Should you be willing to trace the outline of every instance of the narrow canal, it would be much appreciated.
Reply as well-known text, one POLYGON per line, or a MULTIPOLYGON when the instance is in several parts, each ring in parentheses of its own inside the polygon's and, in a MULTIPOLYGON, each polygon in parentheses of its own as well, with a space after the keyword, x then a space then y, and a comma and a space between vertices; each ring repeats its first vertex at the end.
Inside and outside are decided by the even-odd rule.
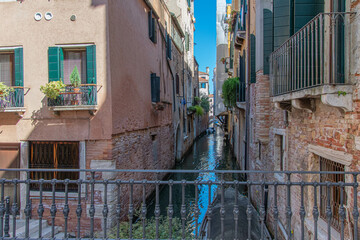
MULTIPOLYGON (((230 147, 223 139, 223 133, 220 128, 217 128, 215 133, 205 135, 198 139, 194 144, 191 151, 188 153, 182 162, 176 165, 176 169, 187 170, 237 170, 239 169, 230 147)), ((187 222, 187 226, 191 226, 195 230, 195 213, 194 209, 196 204, 196 195, 194 185, 187 185, 185 188, 185 193, 183 193, 181 185, 174 185, 172 194, 173 198, 174 218, 181 219, 181 209, 183 202, 183 194, 185 199, 187 222)), ((241 176, 233 174, 203 173, 199 174, 195 173, 177 173, 171 175, 170 178, 175 181, 182 181, 180 180, 192 181, 196 180, 201 181, 219 181, 222 179, 226 181, 241 180, 241 176)), ((198 193, 197 202, 199 210, 198 225, 199 228, 205 216, 209 205, 215 196, 217 191, 217 186, 213 185, 211 188, 211 199, 209 199, 209 189, 208 185, 198 185, 197 188, 198 193)), ((169 205, 169 187, 165 187, 161 190, 159 198, 161 213, 162 217, 167 215, 167 208, 169 205)), ((149 207, 149 217, 154 216, 154 202, 152 202, 149 207)), ((240 189, 240 193, 245 190, 240 189)))

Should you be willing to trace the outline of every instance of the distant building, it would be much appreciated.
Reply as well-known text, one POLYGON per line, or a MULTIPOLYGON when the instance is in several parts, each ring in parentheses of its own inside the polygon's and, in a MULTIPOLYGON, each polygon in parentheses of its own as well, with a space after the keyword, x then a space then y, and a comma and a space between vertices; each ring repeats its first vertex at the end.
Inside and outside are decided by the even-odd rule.
POLYGON ((208 96, 210 108, 209 113, 209 119, 212 119, 214 115, 214 94, 209 94, 208 96))

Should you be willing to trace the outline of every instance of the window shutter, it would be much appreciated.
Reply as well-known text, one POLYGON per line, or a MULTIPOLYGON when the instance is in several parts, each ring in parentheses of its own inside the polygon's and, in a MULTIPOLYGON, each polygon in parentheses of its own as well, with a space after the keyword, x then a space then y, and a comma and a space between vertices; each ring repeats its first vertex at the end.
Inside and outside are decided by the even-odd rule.
POLYGON ((251 59, 250 58, 251 62, 251 70, 250 75, 251 73, 250 82, 252 83, 256 83, 256 39, 255 35, 251 34, 250 39, 250 43, 251 47, 250 51, 251 59))
POLYGON ((172 49, 171 47, 172 43, 170 35, 167 35, 167 56, 171 61, 172 57, 172 49))
POLYGON ((276 49, 290 37, 291 33, 291 21, 292 17, 290 15, 290 10, 291 12, 290 5, 290 1, 294 1, 292 0, 277 0, 273 2, 274 16, 274 21, 273 19, 274 27, 274 49, 276 49))
POLYGON ((159 102, 160 100, 160 77, 157 77, 155 73, 152 73, 151 76, 151 96, 152 102, 159 102))
POLYGON ((14 63, 15 73, 15 86, 23 86, 23 48, 17 48, 15 49, 14 50, 14 57, 15 65, 14 63))
POLYGON ((87 84, 95 84, 97 83, 96 74, 96 45, 86 46, 86 50, 87 68, 87 84))
POLYGON ((185 38, 185 45, 186 51, 189 51, 189 35, 186 31, 185 38))
POLYGON ((319 13, 324 11, 324 0, 296 0, 294 6, 294 33, 298 31, 299 30, 313 18, 319 13))
POLYGON ((269 74, 270 62, 270 55, 273 51, 273 12, 267 9, 264 9, 263 12, 263 61, 263 73, 265 74, 269 74))
POLYGON ((152 25, 153 24, 152 19, 152 11, 151 9, 148 13, 148 27, 149 33, 149 37, 152 41, 153 36, 153 32, 152 25))
POLYGON ((62 65, 63 59, 63 52, 61 48, 59 47, 49 47, 48 52, 48 64, 49 78, 49 82, 55 81, 59 81, 63 76, 63 69, 62 65))

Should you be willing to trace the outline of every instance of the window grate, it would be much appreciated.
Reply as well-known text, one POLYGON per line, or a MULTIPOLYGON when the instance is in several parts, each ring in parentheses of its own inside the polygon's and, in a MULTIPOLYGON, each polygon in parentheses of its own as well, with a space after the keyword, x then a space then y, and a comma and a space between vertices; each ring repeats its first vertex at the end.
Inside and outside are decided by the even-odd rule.
MULTIPOLYGON (((336 230, 341 231, 341 223, 340 219, 339 210, 341 203, 340 195, 341 193, 341 188, 338 186, 330 186, 330 195, 328 195, 327 187, 323 185, 320 189, 320 217, 327 221, 326 211, 328 198, 330 198, 330 203, 332 214, 332 219, 331 224, 336 230)), ((329 171, 344 172, 346 168, 341 164, 322 157, 320 157, 320 171, 329 171)), ((332 183, 345 182, 345 174, 320 174, 320 182, 330 182, 332 183)), ((345 191, 343 194, 344 198, 343 205, 346 205, 346 196, 345 191)))
MULTIPOLYGON (((29 168, 40 169, 44 168, 57 169, 79 169, 79 142, 30 142, 30 157, 29 168)), ((42 179, 47 180, 57 179, 58 180, 64 180, 66 179, 75 180, 79 179, 79 172, 31 172, 31 179, 36 180, 42 179)), ((53 185, 49 184, 43 184, 43 191, 51 191, 53 185)), ((64 191, 65 189, 64 184, 56 184, 56 191, 64 191)), ((69 191, 77 191, 77 184, 69 184, 68 187, 69 191)), ((39 184, 31 184, 30 188, 37 191, 40 189, 39 184)))

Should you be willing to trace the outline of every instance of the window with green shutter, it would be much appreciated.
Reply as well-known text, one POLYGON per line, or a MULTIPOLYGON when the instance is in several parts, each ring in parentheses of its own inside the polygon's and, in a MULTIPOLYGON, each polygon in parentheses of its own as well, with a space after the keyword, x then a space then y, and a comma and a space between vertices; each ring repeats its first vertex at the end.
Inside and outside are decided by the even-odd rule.
POLYGON ((263 73, 265 74, 269 74, 270 64, 270 55, 273 51, 273 12, 267 9, 264 9, 263 12, 263 73))
POLYGON ((186 51, 189 51, 189 44, 190 46, 189 39, 189 33, 186 32, 185 35, 185 47, 186 51))
POLYGON ((153 17, 153 13, 151 9, 148 13, 148 26, 149 34, 149 38, 153 43, 157 43, 157 39, 156 22, 155 18, 153 17))
POLYGON ((172 58, 172 45, 171 47, 172 43, 171 38, 169 34, 167 34, 167 58, 171 60, 172 58))
POLYGON ((158 77, 157 78, 156 73, 152 73, 151 76, 151 98, 152 102, 160 102, 160 77, 158 77))
POLYGON ((61 47, 49 47, 48 52, 48 66, 49 82, 56 81, 60 81, 58 80, 63 79, 63 51, 61 47))
POLYGON ((250 77, 250 82, 252 83, 256 83, 256 39, 255 35, 251 34, 250 39, 250 48, 251 46, 250 53, 250 58, 251 56, 250 63, 251 70, 250 72, 251 76, 250 77))
MULTIPOLYGON (((96 58, 96 45, 80 46, 78 47, 62 47, 58 46, 54 47, 49 47, 48 52, 48 66, 49 82, 62 80, 67 86, 64 92, 70 92, 74 91, 72 86, 70 86, 70 76, 76 65, 79 72, 81 80, 81 105, 97 105, 97 97, 96 58)), ((49 106, 69 105, 71 94, 65 94, 54 100, 50 100, 49 106)))

